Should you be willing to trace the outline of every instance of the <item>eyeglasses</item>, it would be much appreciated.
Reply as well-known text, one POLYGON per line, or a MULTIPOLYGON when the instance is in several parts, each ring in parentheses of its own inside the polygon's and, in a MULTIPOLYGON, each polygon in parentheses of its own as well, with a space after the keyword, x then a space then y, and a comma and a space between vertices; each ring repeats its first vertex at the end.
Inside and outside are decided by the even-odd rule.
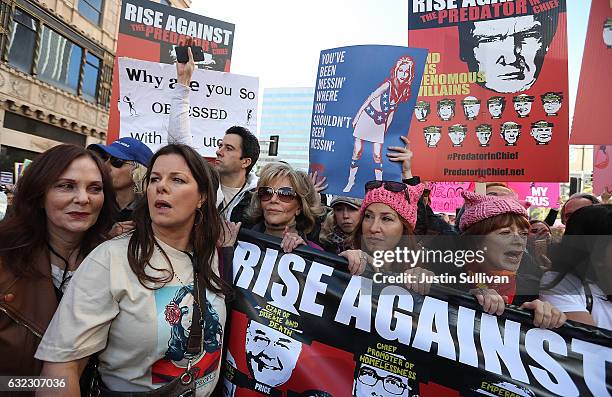
POLYGON ((403 395, 404 391, 409 388, 407 384, 402 381, 402 379, 397 376, 392 375, 384 376, 380 376, 374 369, 366 367, 362 367, 359 372, 358 381, 368 386, 374 386, 379 382, 377 381, 382 381, 384 390, 391 394, 396 395, 403 395))
POLYGON ((292 187, 281 187, 277 189, 274 189, 270 187, 260 187, 257 191, 257 195, 262 202, 270 201, 276 193, 279 200, 286 203, 290 202, 296 198, 296 193, 292 187))
POLYGON ((396 193, 404 192, 407 201, 410 203, 409 193, 408 191, 408 187, 405 183, 393 181, 386 181, 375 180, 365 183, 365 191, 366 193, 371 190, 379 188, 383 186, 385 190, 396 193))
POLYGON ((95 151, 96 155, 104 162, 110 161, 109 162, 113 168, 120 168, 127 162, 129 162, 127 160, 123 160, 112 156, 105 152, 101 152, 95 151))

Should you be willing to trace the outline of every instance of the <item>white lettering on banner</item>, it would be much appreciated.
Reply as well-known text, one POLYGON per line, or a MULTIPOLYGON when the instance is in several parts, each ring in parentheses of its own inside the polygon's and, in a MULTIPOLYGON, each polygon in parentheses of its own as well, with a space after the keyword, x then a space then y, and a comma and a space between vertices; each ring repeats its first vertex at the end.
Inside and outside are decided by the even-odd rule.
POLYGON ((508 320, 505 321, 503 338, 496 318, 498 317, 483 313, 481 317, 481 325, 480 334, 482 347, 484 358, 485 370, 502 375, 500 358, 509 371, 511 377, 522 382, 529 383, 529 378, 520 358, 520 323, 508 320))
MULTIPOLYGON (((244 127, 253 131, 257 130, 258 78, 201 69, 196 69, 189 84, 190 91, 188 113, 182 107, 175 112, 189 119, 194 148, 202 155, 208 157, 215 157, 218 143, 223 137, 224 131, 235 125, 244 127)), ((179 139, 187 135, 176 124, 170 125, 170 118, 173 113, 172 103, 183 106, 177 95, 178 86, 175 66, 126 58, 119 58, 119 89, 120 137, 131 136, 142 136, 148 138, 142 141, 153 151, 168 143, 168 129, 172 126, 174 134, 180 134, 179 139), (154 131, 161 135, 152 137, 147 134, 154 131)), ((138 18, 138 9, 134 9, 129 12, 135 12, 134 17, 138 18)))
POLYGON ((569 375, 563 368, 544 348, 545 342, 548 346, 549 351, 561 356, 567 357, 567 345, 564 339, 559 335, 551 331, 542 329, 535 328, 527 331, 525 335, 525 348, 527 352, 543 369, 530 365, 528 367, 537 381, 553 393, 570 397, 578 396, 579 392, 576 386, 572 381, 569 375))
POLYGON ((312 262, 312 264, 307 275, 302 298, 300 305, 300 311, 309 313, 318 316, 322 316, 324 309, 323 305, 316 303, 316 298, 318 294, 325 294, 327 287, 326 283, 321 282, 321 276, 325 275, 330 277, 333 273, 333 269, 317 262, 312 262))
POLYGON ((346 290, 342 297, 335 319, 338 322, 347 325, 349 325, 353 316, 355 319, 355 327, 367 332, 371 332, 372 302, 371 298, 372 288, 372 281, 358 276, 353 276, 350 280, 346 290), (357 300, 357 306, 354 305, 357 300))
POLYGON ((475 338, 472 327, 475 322, 476 311, 475 310, 460 306, 459 308, 457 320, 457 338, 462 341, 459 347, 459 362, 475 367, 478 367, 478 355, 474 338, 475 338))
POLYGON ((412 317, 401 312, 404 311, 412 312, 414 302, 411 294, 406 294, 405 289, 395 286, 387 286, 381 292, 378 302, 377 312, 390 313, 394 314, 391 316, 376 316, 375 323, 375 327, 381 337, 388 340, 397 340, 401 343, 409 345, 412 331, 412 317), (394 305, 397 298, 398 302, 398 308, 403 309, 402 311, 394 310, 394 305), (392 330, 392 324, 394 318, 396 322, 395 326, 392 330))
POLYGON ((321 276, 333 277, 334 268, 314 261, 308 268, 304 259, 294 254, 282 254, 271 248, 267 248, 264 254, 256 244, 239 241, 234 254, 234 280, 237 287, 252 291, 256 295, 265 298, 269 287, 275 306, 295 312, 298 306, 301 312, 322 317, 327 310, 335 322, 367 332, 374 332, 388 342, 396 342, 477 368, 482 365, 486 371, 501 375, 505 375, 529 385, 535 382, 556 395, 578 396, 578 389, 574 380, 555 358, 577 353, 582 355, 582 369, 585 383, 593 395, 606 395, 606 364, 611 362, 612 349, 575 338, 571 339, 571 351, 568 352, 566 340, 552 330, 530 329, 525 332, 524 354, 539 365, 525 365, 521 356, 521 323, 507 319, 501 319, 469 308, 458 306, 455 325, 449 322, 449 302, 426 296, 415 314, 413 296, 404 288, 397 286, 387 286, 373 298, 372 293, 373 281, 359 276, 352 276, 342 294, 338 307, 326 307, 316 303, 317 296, 325 294, 328 286, 321 276), (281 282, 270 283, 276 270, 281 282), (300 291, 300 280, 304 276, 306 280, 305 287, 300 291), (534 375, 530 380, 526 367, 534 375), (261 266, 256 277, 254 269, 261 266), (451 327, 457 331, 454 339, 451 327), (482 359, 478 357, 478 350, 482 351, 482 359), (433 342, 438 346, 432 350, 433 342))
POLYGON ((453 339, 450 333, 448 314, 448 302, 442 301, 426 296, 420 311, 419 319, 412 346, 426 352, 430 352, 432 343, 437 343, 437 355, 445 357, 451 360, 456 360, 455 348, 453 339))
POLYGON ((573 352, 583 355, 583 365, 584 381, 594 396, 604 396, 609 395, 606 384, 606 364, 612 361, 612 349, 593 344, 579 339, 572 339, 571 347, 573 352))

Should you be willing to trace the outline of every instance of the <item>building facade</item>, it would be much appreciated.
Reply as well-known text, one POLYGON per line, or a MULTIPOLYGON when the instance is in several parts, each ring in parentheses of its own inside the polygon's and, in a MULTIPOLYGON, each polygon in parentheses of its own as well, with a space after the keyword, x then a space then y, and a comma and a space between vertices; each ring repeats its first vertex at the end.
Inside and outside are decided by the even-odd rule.
POLYGON ((307 171, 309 166, 309 153, 310 131, 314 92, 314 88, 269 88, 264 90, 259 138, 262 142, 262 154, 258 163, 260 166, 266 163, 282 160, 287 162, 295 168, 307 171), (279 136, 277 156, 268 156, 268 149, 270 137, 275 135, 279 136))
MULTIPOLYGON (((110 104, 111 84, 121 2, 117 0, 0 0, 0 172, 14 171, 14 164, 34 157, 39 153, 61 143, 71 143, 84 146, 93 143, 105 142, 108 122, 108 112, 110 104)), ((190 0, 161 0, 164 4, 185 8, 189 6, 190 0)))

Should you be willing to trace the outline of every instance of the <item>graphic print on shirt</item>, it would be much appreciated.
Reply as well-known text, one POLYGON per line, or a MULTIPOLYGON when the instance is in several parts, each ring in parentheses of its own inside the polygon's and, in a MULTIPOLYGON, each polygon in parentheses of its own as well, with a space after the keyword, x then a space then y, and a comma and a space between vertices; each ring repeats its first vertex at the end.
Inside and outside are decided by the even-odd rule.
POLYGON ((152 371, 152 384, 159 384, 168 382, 183 373, 191 359, 193 367, 198 367, 196 384, 198 388, 214 381, 216 372, 220 361, 223 330, 219 320, 219 315, 207 299, 204 320, 203 336, 204 340, 204 351, 196 356, 189 355, 186 351, 192 320, 194 300, 193 291, 193 284, 186 286, 167 286, 155 291, 155 298, 157 314, 158 336, 158 349, 164 352, 164 357, 153 364, 152 371))

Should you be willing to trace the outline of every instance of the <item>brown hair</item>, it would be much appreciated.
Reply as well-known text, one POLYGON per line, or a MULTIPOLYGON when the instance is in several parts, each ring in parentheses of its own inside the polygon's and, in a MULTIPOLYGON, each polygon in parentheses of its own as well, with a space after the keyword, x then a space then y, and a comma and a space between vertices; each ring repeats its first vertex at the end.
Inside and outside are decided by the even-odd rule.
MULTIPOLYGON (((312 182, 306 173, 293 169, 290 165, 278 162, 268 164, 262 168, 256 188, 268 186, 275 180, 279 178, 286 177, 290 180, 291 184, 297 195, 298 202, 301 210, 299 215, 296 218, 296 228, 299 233, 307 234, 311 232, 316 224, 317 218, 323 214, 323 210, 320 204, 320 200, 312 182)), ((263 220, 263 212, 259 198, 256 193, 252 197, 249 215, 253 223, 258 223, 263 220)))
MULTIPOLYGON (((222 229, 222 221, 215 205, 216 201, 216 193, 219 186, 218 176, 211 166, 193 149, 188 146, 180 144, 171 144, 161 148, 153 156, 145 177, 145 192, 150 180, 150 175, 156 161, 160 156, 176 154, 184 159, 198 185, 199 192, 206 198, 201 208, 202 218, 194 223, 191 233, 190 242, 193 247, 193 256, 203 274, 204 287, 217 293, 229 293, 229 287, 213 270, 211 263, 216 253, 216 245, 222 229)), ((160 251, 170 266, 171 270, 152 268, 161 271, 167 276, 155 277, 144 272, 147 266, 153 267, 149 264, 155 248, 155 241, 147 198, 143 197, 135 208, 133 217, 136 224, 128 245, 128 261, 132 270, 144 287, 150 289, 157 289, 171 281, 174 276, 174 270, 171 262, 166 253, 159 247, 160 251)))
POLYGON ((85 148, 70 144, 63 144, 54 147, 38 155, 26 169, 23 175, 18 182, 14 199, 14 205, 13 210, 7 218, 0 222, 0 263, 16 276, 30 275, 37 274, 34 270, 34 264, 42 250, 46 250, 48 235, 44 203, 46 195, 53 185, 73 161, 82 157, 88 157, 95 163, 101 175, 103 184, 104 202, 96 221, 85 233, 81 241, 79 249, 79 258, 85 257, 98 245, 105 240, 105 236, 112 226, 117 211, 114 192, 111 180, 106 168, 100 159, 85 148))

